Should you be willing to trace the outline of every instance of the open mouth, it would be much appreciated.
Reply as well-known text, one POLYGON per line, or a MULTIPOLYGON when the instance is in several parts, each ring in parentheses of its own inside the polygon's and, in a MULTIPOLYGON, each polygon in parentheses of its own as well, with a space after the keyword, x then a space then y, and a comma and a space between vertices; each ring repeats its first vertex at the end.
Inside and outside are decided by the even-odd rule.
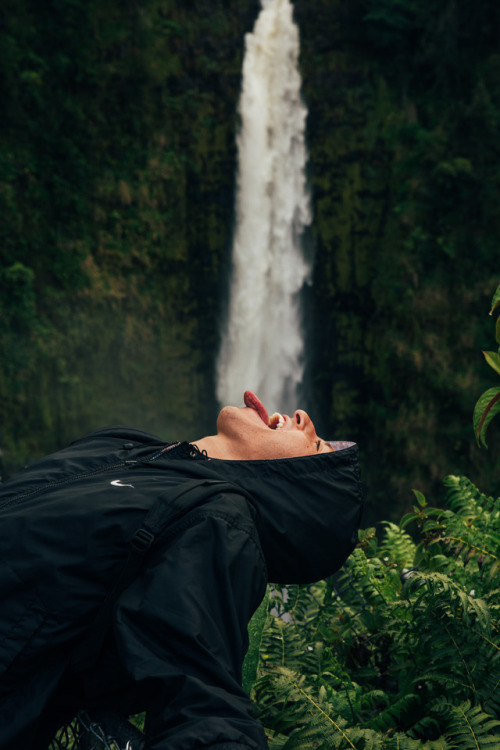
POLYGON ((276 412, 269 418, 269 423, 268 425, 271 429, 278 430, 285 424, 285 419, 280 413, 276 412))
POLYGON ((255 410, 265 425, 271 429, 276 430, 280 429, 284 425, 285 421, 283 416, 276 411, 270 418, 266 409, 258 397, 251 391, 245 391, 244 396, 244 402, 247 407, 255 410))

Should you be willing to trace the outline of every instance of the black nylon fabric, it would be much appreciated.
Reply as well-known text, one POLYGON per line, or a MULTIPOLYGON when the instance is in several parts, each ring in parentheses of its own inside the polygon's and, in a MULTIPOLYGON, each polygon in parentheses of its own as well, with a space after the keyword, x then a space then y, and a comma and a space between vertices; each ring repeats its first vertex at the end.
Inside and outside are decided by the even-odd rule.
POLYGON ((268 567, 275 582, 313 581, 336 570, 351 551, 359 518, 361 497, 355 447, 335 454, 267 462, 228 462, 205 459, 188 447, 160 453, 166 446, 158 437, 120 426, 99 431, 38 462, 0 486, 0 749, 42 748, 57 717, 77 708, 108 706, 128 713, 147 709, 147 748, 153 750, 239 747, 255 750, 267 747, 263 731, 251 715, 251 703, 240 687, 242 660, 247 647, 246 624, 264 594, 268 567), (214 495, 205 503, 175 520, 148 554, 136 580, 121 595, 114 610, 113 627, 98 664, 83 677, 67 673, 72 651, 85 633, 124 563, 130 540, 155 501, 169 502, 169 492, 190 477, 230 481, 251 493, 252 500, 227 492, 214 495), (300 561, 294 558, 299 545, 300 561))
MULTIPOLYGON (((314 582, 330 575, 341 567, 355 546, 363 507, 363 496, 358 459, 358 446, 350 443, 346 449, 317 455, 271 460, 241 461, 227 461, 216 459, 194 462, 189 467, 190 476, 201 478, 217 478, 236 484, 250 493, 261 520, 260 536, 270 582, 285 584, 314 582)), ((169 463, 170 472, 182 472, 184 467, 174 460, 169 463)))

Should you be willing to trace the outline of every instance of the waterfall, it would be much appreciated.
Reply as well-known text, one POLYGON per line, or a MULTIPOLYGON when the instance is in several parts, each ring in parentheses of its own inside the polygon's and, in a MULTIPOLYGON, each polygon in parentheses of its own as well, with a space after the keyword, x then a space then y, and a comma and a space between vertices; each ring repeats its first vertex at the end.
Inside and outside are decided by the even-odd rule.
POLYGON ((302 381, 304 348, 301 327, 300 297, 303 286, 310 280, 311 266, 304 256, 302 240, 304 228, 311 223, 310 201, 305 174, 306 161, 305 128, 307 110, 301 97, 301 79, 298 71, 299 33, 293 21, 293 9, 289 0, 261 0, 262 8, 251 34, 246 35, 239 111, 241 123, 237 139, 238 161, 235 234, 233 239, 231 278, 227 317, 217 364, 217 397, 220 404, 240 405, 244 389, 254 390, 271 411, 292 412, 297 406, 297 390, 302 381))

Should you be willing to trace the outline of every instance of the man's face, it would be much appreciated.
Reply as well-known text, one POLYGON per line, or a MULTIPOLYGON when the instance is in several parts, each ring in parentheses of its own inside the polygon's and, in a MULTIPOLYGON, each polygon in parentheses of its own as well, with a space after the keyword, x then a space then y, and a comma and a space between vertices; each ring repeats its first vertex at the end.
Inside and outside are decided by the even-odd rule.
POLYGON ((227 406, 220 411, 217 421, 217 434, 219 438, 223 439, 230 448, 232 460, 252 460, 285 458, 319 454, 332 451, 331 447, 317 435, 312 421, 308 414, 302 410, 295 411, 293 416, 283 415, 284 423, 279 429, 272 429, 266 425, 262 418, 254 408, 227 406))

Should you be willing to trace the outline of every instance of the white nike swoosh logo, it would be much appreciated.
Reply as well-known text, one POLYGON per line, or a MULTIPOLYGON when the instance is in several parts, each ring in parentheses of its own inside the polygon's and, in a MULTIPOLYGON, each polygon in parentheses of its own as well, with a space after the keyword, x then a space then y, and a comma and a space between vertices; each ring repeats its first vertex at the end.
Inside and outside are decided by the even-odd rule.
POLYGON ((114 486, 125 487, 130 487, 134 488, 134 485, 130 484, 124 484, 120 481, 122 480, 117 479, 110 482, 110 484, 114 486))

